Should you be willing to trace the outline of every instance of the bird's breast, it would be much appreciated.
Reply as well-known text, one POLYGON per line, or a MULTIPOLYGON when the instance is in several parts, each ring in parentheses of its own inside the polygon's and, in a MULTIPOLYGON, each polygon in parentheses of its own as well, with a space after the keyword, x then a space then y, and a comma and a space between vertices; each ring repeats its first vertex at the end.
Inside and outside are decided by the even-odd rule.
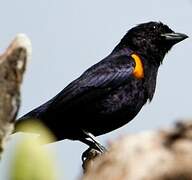
POLYGON ((92 115, 93 119, 95 119, 95 123, 93 127, 93 124, 88 127, 88 130, 94 134, 94 135, 98 135, 109 132, 122 126, 126 124, 134 118, 140 110, 145 103, 146 103, 147 99, 145 96, 145 90, 144 90, 142 81, 134 80, 132 78, 132 81, 125 85, 120 87, 113 91, 108 95, 100 101, 98 101, 95 107, 96 111, 92 115))
POLYGON ((129 115, 132 116, 138 112, 145 103, 147 100, 147 99, 144 87, 143 86, 143 81, 141 80, 135 80, 131 79, 127 84, 121 86, 114 90, 108 95, 100 102, 99 102, 98 106, 100 106, 101 112, 99 113, 106 114, 114 114, 118 113, 118 116, 126 116, 127 114, 131 114, 129 115))

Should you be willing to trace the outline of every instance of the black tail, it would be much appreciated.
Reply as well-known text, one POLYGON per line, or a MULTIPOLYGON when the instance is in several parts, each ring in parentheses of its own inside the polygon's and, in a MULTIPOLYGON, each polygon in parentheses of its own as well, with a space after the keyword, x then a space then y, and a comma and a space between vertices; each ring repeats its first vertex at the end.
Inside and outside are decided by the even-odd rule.
MULTIPOLYGON (((51 101, 49 101, 45 103, 29 112, 23 116, 18 119, 15 124, 15 129, 14 133, 17 132, 21 132, 21 130, 23 128, 19 128, 22 126, 27 123, 34 122, 38 122, 38 119, 40 123, 41 122, 43 114, 45 114, 45 112, 46 112, 51 101)), ((23 130, 22 131, 26 131, 25 132, 27 131, 23 130)))
POLYGON ((16 120, 15 124, 15 128, 13 132, 13 133, 20 132, 34 132, 32 128, 22 128, 26 125, 29 125, 35 123, 35 122, 39 122, 41 121, 39 115, 40 114, 35 111, 37 110, 34 110, 28 113, 16 120))

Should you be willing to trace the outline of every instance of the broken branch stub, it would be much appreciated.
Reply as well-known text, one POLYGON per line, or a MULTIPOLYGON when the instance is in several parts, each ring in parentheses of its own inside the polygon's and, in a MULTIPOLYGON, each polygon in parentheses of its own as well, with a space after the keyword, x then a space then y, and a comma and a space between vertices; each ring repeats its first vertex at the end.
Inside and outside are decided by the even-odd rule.
POLYGON ((0 57, 0 151, 2 151, 4 142, 5 141, 7 136, 12 132, 16 116, 19 109, 20 103, 20 86, 23 78, 23 74, 25 70, 27 61, 30 56, 31 52, 31 45, 30 41, 27 36, 23 34, 18 34, 11 44, 7 49, 4 54, 3 53, 0 57))

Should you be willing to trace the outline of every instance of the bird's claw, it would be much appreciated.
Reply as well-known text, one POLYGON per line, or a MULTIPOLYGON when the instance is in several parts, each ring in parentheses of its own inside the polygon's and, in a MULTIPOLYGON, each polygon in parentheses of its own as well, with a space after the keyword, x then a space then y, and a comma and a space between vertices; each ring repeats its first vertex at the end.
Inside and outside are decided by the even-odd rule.
POLYGON ((96 150, 94 147, 94 149, 90 147, 85 151, 84 151, 81 157, 83 163, 82 164, 83 169, 86 170, 86 168, 89 162, 93 160, 97 157, 101 155, 103 152, 99 151, 101 150, 96 150))

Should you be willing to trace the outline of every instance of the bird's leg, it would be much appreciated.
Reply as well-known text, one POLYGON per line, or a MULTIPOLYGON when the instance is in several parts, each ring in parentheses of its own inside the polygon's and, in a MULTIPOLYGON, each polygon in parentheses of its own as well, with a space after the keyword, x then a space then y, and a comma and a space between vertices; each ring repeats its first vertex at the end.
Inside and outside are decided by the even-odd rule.
POLYGON ((87 158, 88 156, 89 158, 89 155, 92 149, 94 149, 94 150, 99 152, 102 153, 95 144, 94 142, 84 138, 85 139, 80 139, 80 141, 88 145, 90 147, 85 151, 84 151, 81 157, 81 158, 84 163, 87 158))
POLYGON ((84 153, 83 151, 82 158, 81 156, 83 162, 84 162, 86 158, 91 154, 89 153, 93 151, 90 151, 93 149, 99 153, 94 152, 97 154, 102 153, 103 153, 108 150, 98 142, 92 134, 87 132, 83 130, 83 131, 90 140, 89 140, 85 138, 79 139, 80 141, 88 145, 89 147, 84 153))
POLYGON ((92 148, 98 150, 102 153, 108 150, 103 146, 101 144, 97 139, 96 141, 96 137, 92 134, 91 133, 84 130, 83 129, 84 134, 89 138, 90 138, 90 140, 84 139, 80 140, 91 147, 89 148, 92 148))

